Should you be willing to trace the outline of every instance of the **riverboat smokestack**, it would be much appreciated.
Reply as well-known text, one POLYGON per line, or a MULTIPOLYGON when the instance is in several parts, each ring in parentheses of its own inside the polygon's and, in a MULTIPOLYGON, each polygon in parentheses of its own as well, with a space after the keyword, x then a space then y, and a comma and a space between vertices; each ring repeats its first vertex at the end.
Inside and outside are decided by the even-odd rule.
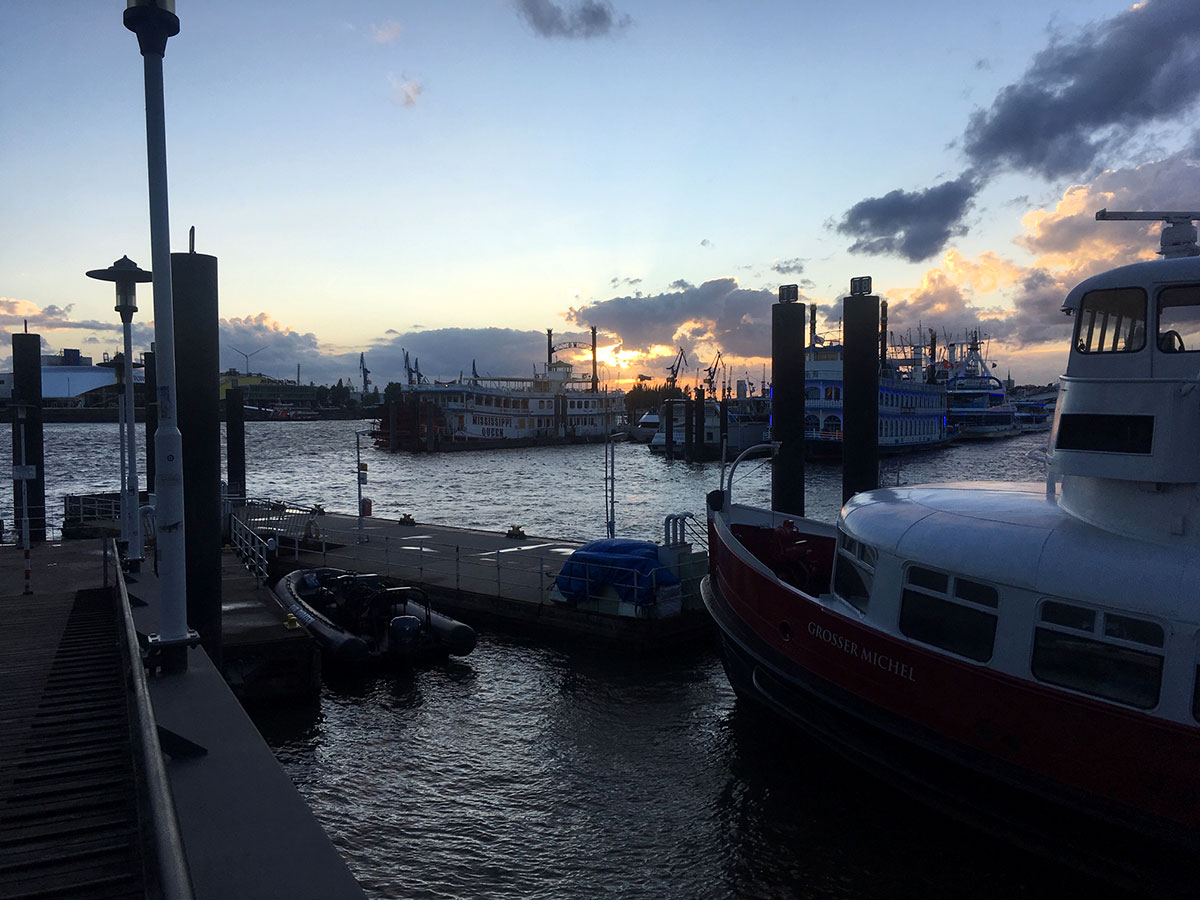
POLYGON ((798 285, 782 285, 779 289, 779 302, 772 307, 772 377, 771 434, 778 447, 772 466, 772 510, 800 516, 804 514, 805 494, 804 473, 805 355, 802 351, 806 319, 805 305, 798 302, 798 285))
POLYGON ((852 294, 844 299, 843 402, 843 502, 848 501, 854 494, 878 487, 878 426, 880 297, 872 294, 852 294))

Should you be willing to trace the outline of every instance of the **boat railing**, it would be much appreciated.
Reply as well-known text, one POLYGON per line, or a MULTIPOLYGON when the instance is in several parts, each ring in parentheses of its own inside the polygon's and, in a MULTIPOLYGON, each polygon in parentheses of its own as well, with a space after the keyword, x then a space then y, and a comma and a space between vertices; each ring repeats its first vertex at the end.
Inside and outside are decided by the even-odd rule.
POLYGON ((86 495, 68 495, 64 497, 64 522, 70 524, 80 524, 91 521, 115 521, 120 519, 120 494, 116 492, 86 495))

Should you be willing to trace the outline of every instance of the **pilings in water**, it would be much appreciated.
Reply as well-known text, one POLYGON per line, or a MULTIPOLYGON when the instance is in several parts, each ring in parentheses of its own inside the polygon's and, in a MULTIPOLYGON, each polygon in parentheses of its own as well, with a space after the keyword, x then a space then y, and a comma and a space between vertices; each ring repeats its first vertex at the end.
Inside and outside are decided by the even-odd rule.
POLYGON ((10 404, 15 410, 12 427, 12 449, 14 502, 13 506, 18 534, 21 529, 22 513, 28 518, 30 542, 46 541, 46 513, 41 369, 41 338, 39 334, 14 333, 12 337, 13 369, 12 397, 10 404), (16 465, 26 467, 19 474, 15 470, 16 465))
POLYGON ((772 439, 778 446, 773 465, 771 506, 773 510, 803 516, 805 505, 804 460, 805 376, 804 340, 805 326, 805 305, 798 302, 798 286, 782 285, 779 290, 779 301, 772 308, 772 439))
POLYGON ((663 422, 665 442, 665 457, 669 460, 673 460, 675 451, 674 442, 674 404, 668 400, 663 403, 663 422))
POLYGON ((244 391, 240 388, 231 388, 226 391, 225 399, 227 479, 228 492, 231 497, 246 497, 246 467, 244 391))
POLYGON ((878 411, 880 351, 880 297, 873 295, 848 295, 844 301, 843 400, 843 502, 848 501, 855 493, 878 488, 878 411))
POLYGON ((177 420, 182 440, 187 621, 198 632, 203 647, 218 669, 221 665, 221 513, 220 419, 219 398, 213 387, 219 380, 219 358, 217 257, 191 252, 171 254, 177 394, 179 408, 188 411, 177 420))
POLYGON ((694 436, 695 406, 693 398, 688 398, 684 404, 684 444, 683 453, 684 459, 690 461, 694 459, 694 436))

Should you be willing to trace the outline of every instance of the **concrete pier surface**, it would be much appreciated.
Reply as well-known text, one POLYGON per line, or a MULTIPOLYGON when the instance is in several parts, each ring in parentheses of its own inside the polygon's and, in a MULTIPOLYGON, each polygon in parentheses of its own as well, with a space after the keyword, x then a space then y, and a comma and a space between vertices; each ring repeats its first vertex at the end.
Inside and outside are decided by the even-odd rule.
POLYGON ((424 589, 436 608, 471 625, 497 628, 527 636, 568 638, 636 653, 696 645, 713 639, 711 619, 700 601, 698 586, 708 564, 704 548, 684 545, 669 550, 682 583, 682 603, 675 614, 665 615, 654 605, 635 609, 610 597, 571 605, 555 598, 554 582, 564 563, 581 544, 554 538, 521 535, 509 538, 505 533, 367 517, 360 521, 354 516, 324 512, 317 521, 319 538, 281 546, 276 564, 277 571, 322 566, 388 575, 424 589))
POLYGON ((144 681, 150 725, 139 730, 132 715, 142 659, 136 646, 122 658, 121 641, 132 644, 132 628, 144 635, 158 631, 158 581, 149 565, 127 583, 133 628, 126 627, 117 568, 110 564, 106 583, 102 540, 36 546, 31 555, 30 593, 24 593, 23 553, 13 546, 0 546, 0 657, 6 689, 0 693, 0 895, 6 898, 75 896, 237 898, 362 898, 363 892, 206 654, 199 647, 187 650, 188 668, 180 673, 153 672, 144 681), (182 889, 164 891, 151 861, 162 858, 157 821, 173 818, 183 858, 182 889), (162 794, 147 790, 156 766, 166 778, 162 794), (139 760, 139 747, 154 748, 139 760))

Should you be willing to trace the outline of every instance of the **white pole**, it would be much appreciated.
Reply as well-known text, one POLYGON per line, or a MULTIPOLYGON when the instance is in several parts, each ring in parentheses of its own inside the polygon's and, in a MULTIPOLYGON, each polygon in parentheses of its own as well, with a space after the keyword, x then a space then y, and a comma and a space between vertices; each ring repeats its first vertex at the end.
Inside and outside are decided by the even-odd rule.
POLYGON ((166 155, 162 54, 144 53, 149 198, 154 306, 159 424, 155 435, 156 451, 155 511, 158 570, 161 597, 159 631, 160 641, 182 642, 190 638, 187 624, 182 439, 177 424, 177 406, 166 155))
POLYGON ((125 458, 127 467, 125 491, 126 505, 123 515, 127 510, 129 517, 129 525, 126 535, 128 560, 139 560, 143 557, 136 446, 135 406, 133 376, 131 322, 125 322, 123 326, 124 334, 124 369, 125 387, 124 404, 125 458))

